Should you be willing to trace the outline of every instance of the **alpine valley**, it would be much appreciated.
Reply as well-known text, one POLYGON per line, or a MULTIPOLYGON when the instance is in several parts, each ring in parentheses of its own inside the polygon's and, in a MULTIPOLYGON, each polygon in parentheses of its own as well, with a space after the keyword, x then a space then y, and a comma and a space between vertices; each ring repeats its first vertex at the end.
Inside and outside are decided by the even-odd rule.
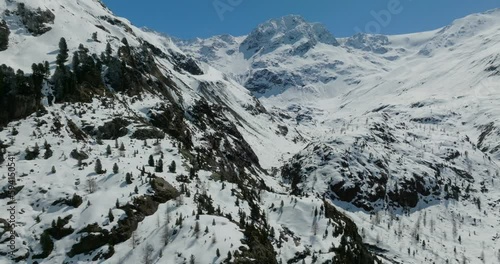
POLYGON ((0 263, 108 263, 115 264, 240 263, 279 264, 339 263, 343 264, 500 263, 500 40, 500 10, 470 15, 435 31, 393 36, 360 34, 347 38, 337 38, 323 26, 292 15, 264 22, 246 36, 216 36, 206 39, 182 40, 132 25, 128 20, 116 16, 98 0, 0 0, 0 263))

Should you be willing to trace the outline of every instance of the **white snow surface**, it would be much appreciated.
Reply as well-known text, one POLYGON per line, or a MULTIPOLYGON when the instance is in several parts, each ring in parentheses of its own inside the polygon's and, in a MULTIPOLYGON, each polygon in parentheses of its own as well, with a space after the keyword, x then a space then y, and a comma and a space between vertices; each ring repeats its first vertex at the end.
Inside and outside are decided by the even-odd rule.
MULTIPOLYGON (((387 123, 398 139, 397 143, 386 145, 382 142, 369 143, 370 152, 377 156, 390 157, 394 180, 419 171, 418 161, 444 162, 442 157, 449 148, 456 149, 463 155, 452 164, 471 173, 474 179, 472 196, 481 200, 481 209, 471 200, 450 201, 443 198, 422 201, 407 214, 398 209, 370 213, 341 201, 332 202, 356 223, 365 242, 380 247, 383 263, 500 263, 500 192, 498 127, 478 143, 486 125, 500 122, 500 74, 490 66, 500 66, 500 11, 496 10, 459 19, 448 26, 434 31, 395 36, 377 36, 361 35, 335 41, 328 36, 318 41, 317 34, 326 32, 317 25, 310 25, 295 16, 269 22, 256 30, 269 32, 269 26, 281 22, 285 27, 274 27, 273 36, 258 44, 265 48, 250 54, 241 48, 247 37, 220 36, 190 41, 179 41, 139 29, 123 18, 117 18, 126 26, 112 25, 99 17, 103 16, 116 17, 97 0, 46 0, 40 1, 20 0, 13 2, 2 0, 0 10, 15 9, 18 1, 32 7, 52 10, 56 17, 52 30, 38 37, 31 36, 16 17, 2 15, 12 30, 8 50, 0 52, 0 62, 29 73, 32 63, 48 60, 54 68, 59 37, 65 37, 71 52, 82 42, 91 52, 101 53, 109 40, 114 50, 121 45, 121 38, 126 37, 133 47, 145 39, 166 53, 175 52, 188 54, 203 62, 204 75, 176 74, 167 60, 159 62, 182 90, 184 104, 190 105, 200 97, 197 90, 201 82, 223 83, 212 90, 237 116, 227 113, 259 157, 262 167, 269 169, 280 166, 299 150, 313 166, 319 163, 303 141, 291 140, 302 136, 307 142, 325 144, 340 153, 349 151, 356 139, 369 133, 369 127, 375 123, 387 123), (255 73, 265 69, 282 77, 286 85, 273 83, 264 78, 257 80, 270 88, 256 94, 271 115, 250 115, 244 105, 254 105, 254 98, 244 86, 255 73), (277 124, 286 124, 291 132, 287 137, 277 135, 277 124), (298 41, 282 41, 283 34, 291 31, 298 41), (90 39, 93 32, 98 32, 99 43, 90 39), (105 27, 109 32, 99 29, 96 25, 105 27)), ((34 252, 40 252, 39 235, 59 216, 72 215, 69 225, 78 230, 94 221, 109 230, 125 212, 113 208, 114 222, 109 223, 107 215, 117 200, 127 200, 150 191, 147 184, 141 184, 136 167, 143 166, 153 148, 127 136, 120 139, 127 147, 122 156, 114 147, 112 156, 105 156, 105 145, 114 146, 115 141, 105 141, 102 146, 93 141, 77 142, 65 129, 59 134, 51 132, 50 125, 56 117, 65 125, 70 119, 80 126, 84 121, 99 124, 116 116, 134 117, 145 113, 159 102, 154 95, 146 95, 146 100, 135 102, 117 95, 119 102, 111 109, 102 107, 98 99, 77 109, 94 109, 95 113, 79 118, 72 107, 47 106, 49 114, 42 117, 31 116, 24 120, 13 122, 0 133, 0 139, 13 143, 8 152, 16 157, 19 185, 25 186, 16 198, 19 212, 16 245, 28 243, 34 252), (91 162, 99 158, 108 172, 103 175, 95 175, 92 164, 80 171, 68 154, 74 149, 87 150, 91 162), (26 147, 42 146, 45 141, 53 147, 54 155, 48 160, 25 161, 23 154, 26 147), (72 196, 75 192, 83 197, 83 204, 74 210, 63 207, 55 210, 49 205, 59 198, 72 196), (88 178, 95 178, 98 185, 97 192, 88 195, 84 186, 88 178), (133 172, 135 180, 131 185, 124 184, 126 172, 133 172), (111 173, 114 162, 121 166, 118 174, 111 173), (16 137, 11 132, 14 127, 20 132, 16 137)), ((223 217, 199 216, 200 234, 194 234, 195 216, 191 213, 197 208, 191 197, 162 204, 157 212, 140 223, 135 244, 130 241, 115 246, 116 254, 104 263, 141 263, 147 244, 153 245, 153 263, 184 263, 193 255, 199 263, 222 263, 228 252, 238 249, 244 236, 236 224, 223 217), (167 246, 163 246, 162 236, 166 225, 173 233, 167 246), (182 228, 173 224, 181 213, 185 217, 182 228), (215 250, 220 249, 221 257, 216 257, 215 250)), ((285 201, 283 210, 266 212, 270 224, 279 232, 286 226, 302 241, 296 244, 291 238, 278 250, 278 258, 285 262, 307 247, 319 253, 318 263, 331 259, 333 253, 326 253, 331 245, 339 243, 338 238, 320 235, 329 228, 326 219, 313 219, 313 208, 321 206, 320 196, 326 191, 331 178, 340 177, 334 167, 327 164, 317 176, 302 183, 310 197, 296 197, 296 203, 289 196, 290 187, 277 176, 259 175, 276 193, 262 191, 261 207, 266 209, 285 201), (318 224, 319 235, 313 235, 314 222, 318 224)), ((201 170, 199 183, 187 185, 191 193, 206 192, 212 196, 214 206, 238 220, 238 209, 251 212, 245 202, 236 207, 231 191, 232 186, 213 179, 211 172, 201 170)), ((55 243, 54 253, 40 263, 91 263, 92 256, 66 257, 67 253, 79 235, 75 233, 55 243)), ((186 162, 168 137, 160 141, 166 164, 176 161, 179 174, 189 174, 186 162)), ((157 174, 179 189, 173 173, 166 172, 157 174)), ((1 186, 7 186, 6 165, 0 166, 1 186)), ((4 256, 0 256, 0 263, 12 263, 4 256)), ((0 208, 7 208, 7 200, 2 199, 0 208)), ((360 153, 360 160, 367 159, 368 153, 360 153)), ((458 176, 443 172, 451 180, 458 176)), ((304 262, 312 264, 312 257, 307 257, 304 262)), ((17 255, 27 253, 25 247, 17 255)))
MULTIPOLYGON (((499 160, 497 123, 499 119, 500 77, 498 73, 500 41, 500 11, 497 9, 459 19, 443 28, 427 32, 388 36, 359 34, 350 38, 339 39, 340 47, 317 43, 304 53, 295 54, 296 46, 284 42, 272 52, 255 53, 251 58, 239 50, 246 37, 219 36, 189 41, 176 41, 184 51, 227 73, 244 85, 261 69, 266 69, 291 82, 289 86, 264 78, 259 79, 270 89, 254 92, 268 109, 287 122, 289 126, 293 126, 313 144, 300 152, 310 168, 320 167, 300 185, 307 193, 328 193, 329 183, 347 180, 338 167, 315 156, 314 146, 328 146, 339 159, 346 153, 353 157, 350 172, 372 170, 365 162, 370 160, 369 154, 387 160, 390 172, 389 181, 405 178, 414 173, 430 173, 429 168, 421 162, 445 163, 472 173, 474 190, 471 198, 452 201, 440 197, 421 200, 417 206, 408 213, 392 209, 382 210, 375 216, 348 203, 337 201, 333 202, 356 222, 367 242, 383 249, 382 256, 387 263, 500 263, 500 247, 498 227, 500 223, 499 160), (356 149, 360 139, 370 135, 373 124, 385 124, 396 139, 395 143, 367 142, 367 148, 358 153, 356 149), (443 158, 454 149, 462 154, 457 160, 447 161, 443 158), (484 130, 490 123, 494 127, 492 133, 484 130), (481 209, 473 202, 473 198, 481 200, 481 209), (414 238, 417 232, 420 236, 419 241, 414 238)), ((467 184, 452 171, 444 170, 443 176, 465 188, 467 184)))

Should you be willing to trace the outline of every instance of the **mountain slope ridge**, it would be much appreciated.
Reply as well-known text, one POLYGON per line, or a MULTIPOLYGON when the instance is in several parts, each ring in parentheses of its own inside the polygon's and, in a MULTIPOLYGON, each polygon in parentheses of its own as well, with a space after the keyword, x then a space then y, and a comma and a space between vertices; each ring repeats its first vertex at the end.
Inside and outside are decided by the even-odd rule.
POLYGON ((235 41, 227 43, 216 37, 179 45, 183 50, 230 74, 260 98, 269 111, 291 127, 295 127, 310 143, 283 166, 280 172, 284 183, 292 187, 290 193, 296 195, 308 195, 312 193, 329 198, 360 227, 364 237, 377 248, 385 260, 397 263, 496 263, 500 257, 499 248, 495 245, 486 245, 481 241, 497 241, 498 235, 492 228, 498 225, 498 208, 494 204, 499 198, 498 187, 498 122, 500 114, 496 109, 499 96, 498 51, 500 44, 500 14, 497 9, 455 20, 451 25, 428 32, 389 36, 359 34, 350 38, 339 39, 340 47, 318 45, 302 54, 295 54, 291 46, 283 45, 272 52, 246 60, 243 55, 235 52, 240 44, 235 41), (230 67, 232 61, 238 64, 245 63, 246 67, 230 67), (209 50, 217 56, 205 55, 204 50, 209 50), (215 47, 211 43, 225 43, 215 47))
MULTIPOLYGON (((43 263, 183 263, 211 259, 213 263, 276 263, 293 259, 327 261, 336 258, 376 263, 377 259, 362 243, 354 225, 336 210, 325 210, 324 201, 318 197, 288 197, 286 186, 268 172, 301 148, 305 139, 296 131, 274 117, 242 86, 211 66, 188 57, 168 39, 139 29, 126 20, 115 16, 97 0, 81 0, 67 4, 63 0, 25 1, 1 2, 8 11, 1 14, 10 30, 7 49, 0 52, 2 64, 0 98, 15 115, 3 116, 0 136, 0 170, 8 169, 6 159, 15 159, 17 176, 15 183, 16 227, 11 227, 1 218, 2 246, 15 241, 15 251, 0 254, 0 263, 43 263), (27 97, 34 97, 33 109, 20 109, 18 102, 27 97), (318 230, 331 232, 321 240, 316 238, 318 230), (23 53, 25 47, 38 47, 23 53), (22 14, 34 14, 32 20, 22 14), (345 251, 346 246, 357 251, 345 251), (34 31, 28 28, 34 22, 34 31), (293 222, 290 216, 299 216, 293 222)), ((2 177, 0 203, 2 208, 10 206, 9 189, 11 178, 2 177)))

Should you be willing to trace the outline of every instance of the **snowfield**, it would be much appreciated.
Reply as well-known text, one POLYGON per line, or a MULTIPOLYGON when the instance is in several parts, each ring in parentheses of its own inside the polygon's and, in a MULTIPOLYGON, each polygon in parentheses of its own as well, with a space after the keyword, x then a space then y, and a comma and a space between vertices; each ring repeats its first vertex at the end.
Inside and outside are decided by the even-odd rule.
POLYGON ((338 40, 320 24, 308 22, 294 15, 267 21, 245 36, 217 36, 207 39, 181 40, 138 28, 125 19, 117 17, 98 0, 6 1, 0 1, 0 17, 10 30, 7 49, 0 51, 0 63, 31 74, 32 64, 48 61, 51 74, 57 72, 58 41, 65 37, 71 58, 81 43, 96 60, 109 47, 124 69, 134 70, 134 81, 143 84, 136 95, 117 90, 106 76, 113 68, 103 64, 101 73, 103 89, 86 102, 55 102, 53 76, 43 78, 42 108, 0 128, 0 149, 16 163, 16 205, 15 252, 6 250, 11 240, 6 209, 13 205, 8 196, 8 161, 0 162, 0 263, 292 263, 500 263, 500 126, 500 70, 500 10, 493 10, 454 21, 450 26, 428 32, 391 36, 361 34, 338 40), (32 33, 18 10, 20 3, 33 12, 42 12, 48 20, 41 34, 32 33), (125 47, 132 50, 128 57, 122 54, 125 47))

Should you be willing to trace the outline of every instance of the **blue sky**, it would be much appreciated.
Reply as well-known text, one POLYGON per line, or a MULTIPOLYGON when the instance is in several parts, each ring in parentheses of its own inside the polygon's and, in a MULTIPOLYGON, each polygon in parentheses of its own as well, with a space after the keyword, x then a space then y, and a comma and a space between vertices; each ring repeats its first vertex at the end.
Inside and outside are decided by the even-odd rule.
POLYGON ((435 29, 449 24, 455 19, 463 17, 469 14, 481 12, 495 8, 500 7, 500 0, 308 0, 180 0, 176 1, 154 0, 102 0, 115 14, 127 18, 140 27, 145 26, 169 35, 185 39, 197 37, 207 37, 220 34, 229 34, 237 36, 247 34, 259 24, 267 20, 290 14, 302 15, 307 21, 324 23, 333 34, 339 37, 351 36, 358 31, 386 34, 396 34, 417 32, 435 29))

